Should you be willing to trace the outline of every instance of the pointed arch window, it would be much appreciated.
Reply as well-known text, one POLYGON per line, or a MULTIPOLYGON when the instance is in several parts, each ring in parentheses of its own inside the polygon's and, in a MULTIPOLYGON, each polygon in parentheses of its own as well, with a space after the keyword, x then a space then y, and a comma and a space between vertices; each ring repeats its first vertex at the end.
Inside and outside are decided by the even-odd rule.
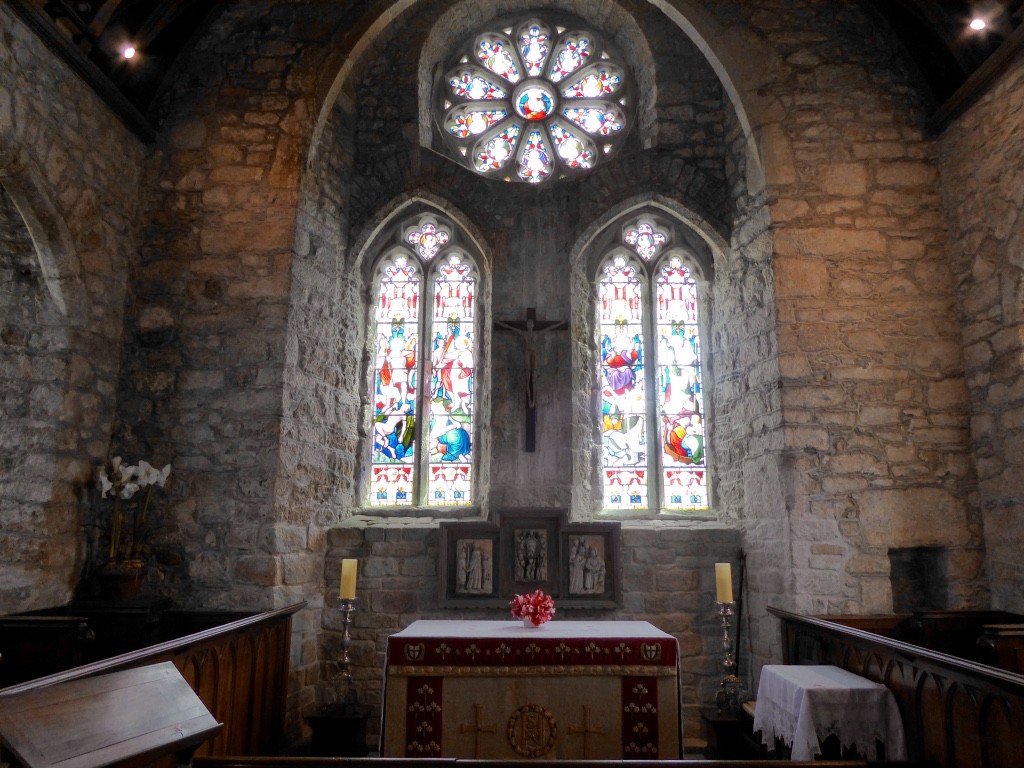
POLYGON ((709 509, 700 336, 700 307, 697 281, 679 249, 662 252, 670 238, 651 220, 643 219, 623 229, 622 244, 612 249, 600 266, 597 279, 597 322, 601 376, 601 410, 603 507, 607 510, 666 511, 700 511, 709 509))
POLYGON ((401 228, 398 240, 379 260, 374 277, 374 370, 368 502, 371 506, 461 506, 473 503, 474 394, 477 350, 477 269, 472 259, 458 244, 453 225, 433 215, 425 215, 401 228))

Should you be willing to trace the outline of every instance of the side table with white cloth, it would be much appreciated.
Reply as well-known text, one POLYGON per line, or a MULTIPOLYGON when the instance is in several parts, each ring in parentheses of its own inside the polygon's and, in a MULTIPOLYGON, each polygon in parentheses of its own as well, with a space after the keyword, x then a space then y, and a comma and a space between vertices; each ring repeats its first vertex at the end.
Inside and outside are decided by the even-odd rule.
POLYGON ((762 668, 758 689, 753 729, 761 732, 763 743, 773 750, 777 738, 792 746, 791 759, 811 761, 820 750, 820 743, 833 734, 838 737, 842 749, 854 747, 868 759, 875 759, 876 740, 884 746, 886 760, 906 760, 907 754, 905 734, 895 698, 887 687, 835 666, 801 665, 767 665, 762 668))

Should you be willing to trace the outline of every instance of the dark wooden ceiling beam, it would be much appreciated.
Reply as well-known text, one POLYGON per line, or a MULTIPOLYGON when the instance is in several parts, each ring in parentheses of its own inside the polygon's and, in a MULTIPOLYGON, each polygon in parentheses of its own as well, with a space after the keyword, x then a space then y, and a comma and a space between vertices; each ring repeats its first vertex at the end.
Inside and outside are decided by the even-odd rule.
POLYGON ((940 106, 931 117, 928 123, 928 130, 934 134, 940 134, 954 120, 986 93, 995 81, 1008 67, 1024 47, 1024 23, 1009 35, 990 57, 985 60, 982 64, 947 101, 940 106))
POLYGON ((155 139, 156 131, 152 125, 98 67, 58 29, 52 18, 47 15, 32 0, 6 0, 10 7, 25 24, 90 87, 94 90, 122 122, 144 143, 149 144, 155 139))

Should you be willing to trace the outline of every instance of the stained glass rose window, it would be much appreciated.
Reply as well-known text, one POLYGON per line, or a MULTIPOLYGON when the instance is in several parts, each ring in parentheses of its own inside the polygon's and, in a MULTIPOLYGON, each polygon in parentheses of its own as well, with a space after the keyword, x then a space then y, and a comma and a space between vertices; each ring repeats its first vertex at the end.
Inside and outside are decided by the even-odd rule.
POLYGON ((608 53, 597 35, 587 31, 566 29, 532 18, 512 28, 477 35, 469 51, 446 76, 443 127, 463 163, 479 173, 510 181, 538 183, 585 173, 615 151, 624 138, 628 124, 626 111, 628 85, 627 70, 608 53))

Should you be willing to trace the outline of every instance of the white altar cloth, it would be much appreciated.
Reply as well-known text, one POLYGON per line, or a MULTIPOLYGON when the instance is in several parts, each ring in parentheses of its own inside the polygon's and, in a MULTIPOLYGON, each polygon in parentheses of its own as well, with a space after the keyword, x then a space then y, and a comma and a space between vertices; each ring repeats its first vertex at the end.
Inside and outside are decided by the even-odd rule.
POLYGON ((812 760, 819 751, 819 742, 833 734, 837 735, 843 748, 854 747, 869 759, 873 759, 876 739, 885 745, 885 758, 889 760, 907 760, 906 741, 902 723, 895 699, 887 687, 834 666, 798 665, 765 665, 761 671, 753 728, 761 731, 763 743, 773 749, 777 737, 792 746, 792 760, 812 760))
POLYGON ((536 627, 526 628, 521 620, 509 621, 477 620, 418 620, 391 637, 398 638, 425 638, 458 637, 478 639, 506 639, 510 638, 543 639, 647 639, 658 637, 674 643, 673 636, 658 629, 646 621, 551 621, 536 627))

